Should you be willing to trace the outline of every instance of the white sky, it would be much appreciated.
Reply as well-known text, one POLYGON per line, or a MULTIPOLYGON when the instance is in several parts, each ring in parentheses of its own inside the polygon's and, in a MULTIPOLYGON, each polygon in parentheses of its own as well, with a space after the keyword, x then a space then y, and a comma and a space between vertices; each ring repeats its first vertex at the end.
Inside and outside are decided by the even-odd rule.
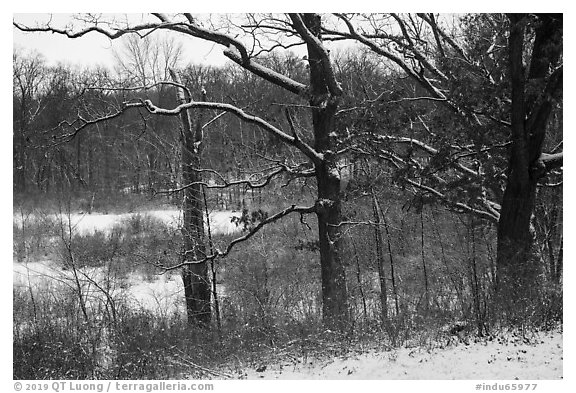
MULTIPOLYGON (((115 63, 113 49, 120 50, 122 46, 122 40, 111 40, 98 33, 91 33, 79 38, 71 39, 59 34, 39 33, 24 33, 13 27, 13 47, 36 51, 42 54, 51 66, 60 62, 85 66, 103 65, 111 68, 115 63)), ((172 32, 166 32, 172 37, 181 38, 183 53, 183 64, 194 63, 221 65, 228 61, 222 53, 223 48, 219 45, 172 32)), ((29 26, 33 26, 51 20, 53 26, 63 27, 73 19, 71 13, 13 13, 13 20, 29 26)), ((244 4, 244 8, 250 5, 236 1, 236 3, 231 3, 227 0, 219 0, 217 5, 226 7, 226 10, 210 11, 216 13, 226 13, 235 11, 239 4, 244 4)), ((439 6, 450 13, 458 12, 461 6, 449 7, 450 3, 443 0, 436 0, 440 2, 434 5, 439 6)), ((142 22, 142 14, 132 13, 126 14, 117 14, 121 19, 123 15, 129 15, 128 17, 132 23, 142 22)), ((330 7, 341 11, 341 7, 337 7, 339 0, 335 0, 330 7)), ((350 3, 359 7, 367 7, 362 2, 357 1, 350 3)), ((417 5, 410 6, 411 1, 402 6, 409 6, 413 9, 419 9, 417 5)), ((211 5, 206 3, 199 3, 201 8, 211 5)), ((290 4, 298 3, 302 0, 291 0, 290 4)), ((490 3, 494 0, 485 0, 483 4, 490 3)), ((374 7, 374 2, 370 3, 369 7, 374 7)), ((351 7, 349 2, 345 8, 351 7)), ((195 4, 195 12, 198 6, 195 4)), ((156 18, 151 20, 157 22, 156 18)), ((100 0, 105 2, 110 0, 100 0)))
MULTIPOLYGON (((103 65, 111 68, 115 63, 113 50, 121 51, 122 45, 122 40, 111 40, 98 33, 91 33, 79 38, 71 39, 62 35, 45 33, 30 33, 14 29, 13 34, 14 48, 21 48, 27 51, 36 51, 44 56, 50 65, 54 65, 60 62, 85 66, 103 65)), ((184 64, 192 62, 197 63, 220 65, 224 64, 227 59, 222 53, 222 47, 202 40, 182 35, 183 60, 184 64)), ((56 26, 60 27, 72 19, 72 14, 41 14, 28 13, 13 15, 15 21, 28 26, 34 26, 50 20, 56 26)), ((138 14, 131 14, 131 18, 139 19, 138 14)), ((180 37, 172 32, 171 37, 180 37)))

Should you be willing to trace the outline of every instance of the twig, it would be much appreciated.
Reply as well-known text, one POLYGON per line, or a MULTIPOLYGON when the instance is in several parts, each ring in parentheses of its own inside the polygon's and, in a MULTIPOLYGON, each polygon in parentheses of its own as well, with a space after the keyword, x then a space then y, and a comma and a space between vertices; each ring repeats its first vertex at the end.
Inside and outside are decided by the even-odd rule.
MULTIPOLYGON (((230 379, 234 379, 234 376, 223 372, 213 370, 197 364, 185 358, 181 355, 176 355, 176 356, 180 362, 176 362, 174 363, 179 363, 182 365, 189 366, 197 369, 206 373, 227 378, 230 379)), ((174 359, 171 360, 174 362, 174 359)))

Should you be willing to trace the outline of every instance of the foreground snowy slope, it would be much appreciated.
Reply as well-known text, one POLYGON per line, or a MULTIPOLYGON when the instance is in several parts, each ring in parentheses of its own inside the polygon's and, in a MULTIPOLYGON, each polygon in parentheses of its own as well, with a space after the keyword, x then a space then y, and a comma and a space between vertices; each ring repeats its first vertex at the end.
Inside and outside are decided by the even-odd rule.
POLYGON ((437 380, 468 379, 525 380, 557 380, 563 378, 563 357, 562 332, 539 334, 531 338, 529 345, 518 337, 511 337, 506 340, 496 340, 467 344, 462 343, 448 348, 428 351, 422 349, 404 348, 387 352, 369 353, 343 359, 338 358, 333 361, 303 365, 299 364, 269 365, 264 372, 248 371, 244 378, 253 379, 412 379, 437 380))

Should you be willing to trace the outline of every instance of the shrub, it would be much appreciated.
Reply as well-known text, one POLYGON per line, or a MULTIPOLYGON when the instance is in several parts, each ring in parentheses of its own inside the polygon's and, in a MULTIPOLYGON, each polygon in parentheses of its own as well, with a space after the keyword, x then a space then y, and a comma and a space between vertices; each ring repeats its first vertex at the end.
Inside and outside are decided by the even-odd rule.
POLYGON ((40 211, 34 210, 23 211, 15 212, 13 227, 13 252, 18 261, 22 261, 29 258, 46 257, 57 233, 57 224, 54 218, 40 211))

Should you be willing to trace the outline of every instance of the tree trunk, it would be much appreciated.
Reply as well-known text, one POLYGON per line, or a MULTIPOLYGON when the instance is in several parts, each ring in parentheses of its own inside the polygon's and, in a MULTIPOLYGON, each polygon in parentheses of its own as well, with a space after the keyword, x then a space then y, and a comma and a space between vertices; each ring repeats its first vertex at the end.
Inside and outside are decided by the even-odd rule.
MULTIPOLYGON (((183 262, 188 262, 202 260, 206 257, 206 251, 203 215, 204 209, 201 181, 200 162, 201 122, 199 117, 194 128, 188 110, 181 111, 182 137, 181 165, 182 171, 182 185, 186 187, 183 193, 183 221, 182 230, 184 250, 183 262)), ((208 326, 211 320, 211 290, 208 275, 208 267, 206 262, 186 264, 182 271, 188 321, 192 325, 208 326)), ((182 89, 178 89, 178 98, 181 103, 188 102, 191 98, 182 89)), ((175 72, 171 72, 174 82, 181 83, 175 72)))
POLYGON ((25 139, 23 135, 18 135, 17 138, 18 142, 16 146, 14 165, 15 171, 15 186, 16 192, 24 194, 26 191, 26 166, 25 139))
POLYGON ((382 213, 382 218, 384 225, 386 233, 388 250, 390 265, 390 273, 391 277, 392 291, 394 298, 396 316, 400 315, 399 306, 399 300, 397 286, 396 286, 394 258, 393 256, 391 242, 391 238, 386 217, 386 215, 382 213))
POLYGON ((76 169, 75 167, 76 175, 77 179, 79 180, 83 178, 82 173, 82 138, 83 140, 82 135, 81 133, 76 136, 76 147, 75 145, 76 151, 76 169))
POLYGON ((535 205, 538 179, 546 172, 538 165, 541 154, 553 101, 562 87, 562 67, 558 68, 549 76, 549 69, 561 48, 557 43, 561 38, 562 20, 552 16, 539 16, 540 27, 535 28, 536 35, 531 55, 529 72, 527 72, 524 61, 527 57, 525 49, 526 30, 529 16, 514 14, 510 16, 509 54, 511 89, 511 125, 512 141, 506 186, 501 207, 497 238, 497 271, 496 284, 497 298, 508 315, 522 311, 523 305, 530 301, 534 291, 538 289, 539 266, 532 255, 533 235, 531 228, 531 220, 535 205))
POLYGON ((386 277, 384 267, 385 262, 384 259, 382 242, 383 244, 382 236, 381 221, 382 213, 375 194, 374 189, 371 190, 373 202, 373 215, 375 224, 374 228, 375 232, 375 236, 377 260, 378 272, 380 287, 380 301, 382 316, 382 322, 385 323, 388 319, 388 303, 387 292, 386 277))
POLYGON ((87 167, 87 180, 88 188, 92 191, 96 191, 96 187, 94 175, 94 162, 93 164, 94 158, 94 146, 89 146, 88 150, 87 167))
POLYGON ((525 101, 525 70, 523 59, 525 24, 520 22, 521 16, 512 16, 509 42, 510 70, 512 107, 511 105, 512 144, 508 172, 507 182, 502 202, 497 234, 497 275, 496 288, 503 306, 507 309, 507 313, 511 313, 520 305, 516 304, 527 295, 526 290, 534 283, 535 271, 530 257, 531 253, 532 239, 530 231, 531 218, 534 206, 536 189, 536 182, 530 177, 529 148, 529 137, 526 132, 525 123, 526 112, 525 101))
POLYGON ((538 271, 535 261, 531 256, 533 236, 530 230, 531 218, 535 202, 536 188, 536 183, 532 181, 524 182, 520 181, 519 176, 510 174, 504 195, 498 227, 497 254, 497 290, 505 292, 506 296, 511 296, 517 300, 527 295, 526 291, 530 289, 535 283, 538 271))
MULTIPOLYGON (((196 184, 185 189, 183 203, 183 222, 182 231, 184 242, 184 262, 202 260, 206 255, 204 240, 203 205, 200 185, 196 184)), ((208 325, 211 319, 210 294, 210 286, 206 261, 185 266, 182 273, 188 319, 189 323, 195 323, 203 325, 208 325)), ((198 170, 199 158, 193 151, 193 137, 185 136, 182 148, 182 163, 183 185, 195 183, 201 181, 198 170)))
POLYGON ((324 323, 327 327, 342 330, 346 328, 349 319, 346 282, 344 265, 341 259, 342 249, 341 213, 341 201, 339 195, 339 183, 338 179, 331 178, 327 170, 321 171, 317 169, 318 193, 317 214, 319 233, 319 244, 322 288, 323 316, 324 323))
POLYGON ((427 271, 427 267, 425 253, 425 237, 424 228, 423 211, 424 207, 423 204, 420 208, 421 240, 421 256, 423 271, 423 276, 425 295, 425 307, 424 309, 427 315, 430 308, 431 303, 430 299, 429 280, 427 271))
POLYGON ((24 194, 26 191, 26 136, 28 121, 26 117, 27 116, 26 95, 22 91, 22 101, 20 105, 19 119, 20 125, 14 133, 14 138, 16 142, 14 145, 14 160, 13 164, 14 172, 13 171, 15 192, 24 194))
POLYGON ((148 180, 148 189, 147 191, 151 198, 154 193, 154 189, 156 185, 156 178, 155 174, 157 170, 156 165, 157 167, 157 159, 154 151, 150 151, 146 153, 148 180))
MULTIPOLYGON (((323 159, 315 163, 316 176, 318 191, 318 199, 316 204, 319 233, 319 240, 324 324, 329 328, 344 330, 349 324, 348 301, 344 263, 341 258, 342 252, 343 235, 341 227, 342 217, 341 194, 341 182, 334 153, 336 149, 336 136, 334 132, 334 120, 339 100, 338 96, 331 94, 326 81, 326 70, 322 65, 322 55, 312 44, 307 44, 310 73, 310 102, 314 135, 314 149, 323 155, 323 159)), ((304 14, 301 19, 312 34, 321 40, 321 21, 320 16, 313 14, 304 14)))

